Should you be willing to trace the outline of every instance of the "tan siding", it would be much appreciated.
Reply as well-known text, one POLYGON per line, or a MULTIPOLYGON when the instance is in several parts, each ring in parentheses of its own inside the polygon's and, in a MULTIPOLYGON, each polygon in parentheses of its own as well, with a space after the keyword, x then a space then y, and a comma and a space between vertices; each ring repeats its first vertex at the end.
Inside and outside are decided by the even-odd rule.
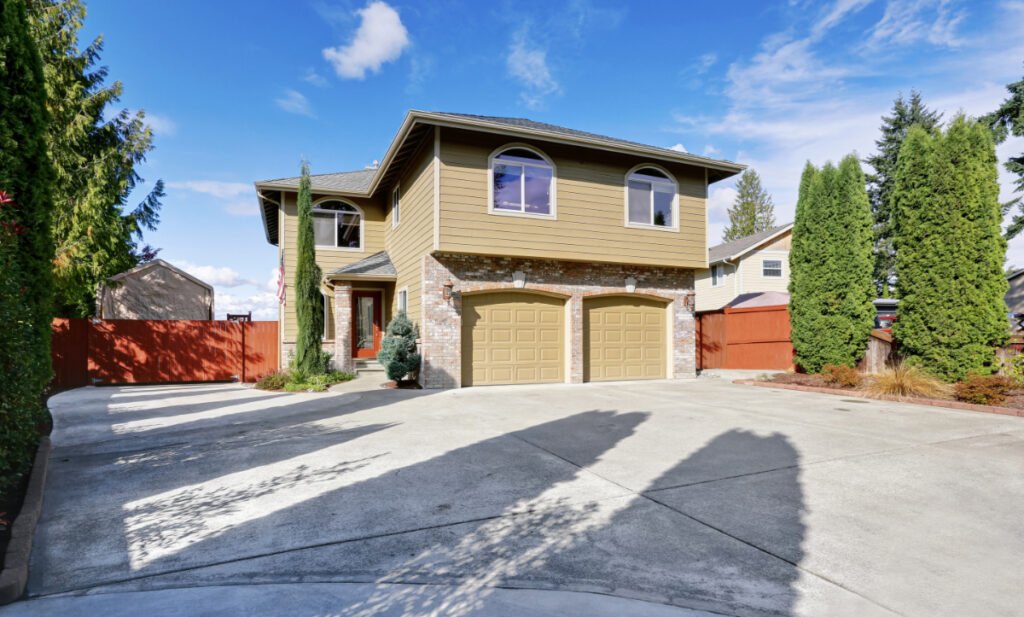
MULTIPOLYGON (((378 199, 344 199, 363 209, 364 215, 364 247, 358 251, 324 248, 316 248, 316 261, 325 274, 345 265, 356 262, 384 249, 384 234, 385 220, 384 209, 378 199)), ((284 308, 283 331, 283 340, 287 343, 294 342, 297 332, 294 297, 295 271, 297 252, 296 248, 298 228, 296 193, 284 193, 283 197, 284 213, 282 229, 284 247, 285 273, 287 288, 287 301, 284 308)), ((313 195, 314 203, 323 196, 313 195)), ((333 336, 333 332, 328 331, 329 336, 333 336)))
POLYGON ((791 247, 792 232, 791 231, 769 243, 763 246, 760 250, 770 250, 789 251, 791 247))
POLYGON ((434 200, 433 167, 433 133, 431 132, 414 155, 408 170, 398 179, 401 191, 400 222, 397 228, 392 228, 391 196, 394 186, 386 187, 388 204, 385 228, 385 240, 388 252, 397 270, 397 280, 393 290, 394 295, 388 303, 390 308, 389 319, 397 309, 397 292, 405 287, 408 291, 408 315, 418 326, 421 320, 421 266, 423 256, 432 251, 433 237, 433 204, 434 200))
POLYGON ((511 140, 496 135, 468 133, 445 128, 441 134, 441 189, 440 250, 467 253, 686 267, 705 266, 707 248, 705 240, 706 192, 704 169, 680 164, 667 167, 679 184, 679 224, 679 231, 635 229, 624 226, 625 208, 624 178, 629 169, 645 161, 627 156, 554 144, 531 144, 554 160, 556 167, 557 220, 510 216, 488 213, 487 163, 490 152, 511 140))

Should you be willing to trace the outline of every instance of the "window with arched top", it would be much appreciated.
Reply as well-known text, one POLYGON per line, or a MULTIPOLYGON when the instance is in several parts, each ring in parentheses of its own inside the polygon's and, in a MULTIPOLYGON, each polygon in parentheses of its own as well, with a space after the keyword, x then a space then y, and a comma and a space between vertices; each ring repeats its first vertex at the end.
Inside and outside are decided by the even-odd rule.
POLYGON ((555 168, 551 160, 535 149, 519 145, 512 145, 496 151, 490 158, 490 199, 489 210, 494 213, 516 214, 551 217, 555 216, 555 168))
POLYGON ((330 199, 315 203, 312 210, 315 245, 319 247, 340 248, 355 250, 361 250, 363 246, 362 219, 362 212, 358 207, 339 200, 330 199))
POLYGON ((678 229, 678 185, 668 172, 653 166, 641 166, 627 174, 626 199, 626 225, 633 226, 673 229, 678 229))

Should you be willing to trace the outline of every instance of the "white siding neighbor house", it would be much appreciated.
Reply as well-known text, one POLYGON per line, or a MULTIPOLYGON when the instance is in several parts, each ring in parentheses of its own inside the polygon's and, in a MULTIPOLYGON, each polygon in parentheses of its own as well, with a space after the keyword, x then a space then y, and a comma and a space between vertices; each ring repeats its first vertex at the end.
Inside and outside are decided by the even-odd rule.
POLYGON ((709 248, 709 268, 697 271, 695 280, 696 312, 720 310, 739 295, 760 292, 787 292, 789 279, 789 253, 791 245, 792 223, 709 248))

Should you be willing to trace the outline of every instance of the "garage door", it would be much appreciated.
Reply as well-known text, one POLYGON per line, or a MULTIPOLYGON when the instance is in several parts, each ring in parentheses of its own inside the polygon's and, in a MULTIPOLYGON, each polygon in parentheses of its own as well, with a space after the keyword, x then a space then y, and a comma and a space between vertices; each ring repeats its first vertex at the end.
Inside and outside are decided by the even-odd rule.
POLYGON ((462 330, 462 382, 464 386, 557 382, 564 381, 564 331, 565 313, 563 300, 532 294, 503 292, 465 297, 463 301, 462 330))
POLYGON ((634 297, 607 297, 584 300, 584 381, 664 378, 666 374, 666 303, 634 297))

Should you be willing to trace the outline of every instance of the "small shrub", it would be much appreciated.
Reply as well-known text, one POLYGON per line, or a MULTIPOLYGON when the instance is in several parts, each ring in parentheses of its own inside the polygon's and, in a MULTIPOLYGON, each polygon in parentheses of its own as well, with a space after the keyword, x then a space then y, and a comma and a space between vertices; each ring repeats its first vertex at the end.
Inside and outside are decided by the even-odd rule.
POLYGON ((262 390, 270 390, 275 391, 284 389, 287 383, 292 379, 288 372, 280 371, 276 371, 263 376, 256 382, 255 387, 262 390))
POLYGON ((955 396, 958 400, 970 403, 984 405, 997 405, 1003 402, 1009 393, 1015 386, 1014 381, 1009 378, 997 375, 985 376, 971 375, 963 381, 956 383, 954 387, 955 396))
POLYGON ((331 386, 336 384, 354 379, 356 375, 352 373, 337 371, 330 371, 323 374, 309 376, 300 381, 294 378, 287 382, 283 387, 284 390, 290 392, 322 392, 327 390, 331 386))
POLYGON ((417 330, 404 312, 400 311, 387 326, 386 335, 381 344, 381 350, 376 358, 385 369, 388 378, 397 382, 405 379, 410 375, 414 375, 419 369, 421 357, 416 351, 417 330))
POLYGON ((901 362, 875 376, 867 386, 868 393, 874 396, 904 398, 948 398, 950 393, 950 387, 938 379, 911 365, 901 362))
POLYGON ((1003 373, 1012 380, 1019 386, 1024 386, 1024 352, 1015 354, 1011 359, 1003 361, 1002 367, 1003 373))
POLYGON ((855 388, 859 386, 862 380, 862 375, 855 368, 843 365, 828 364, 823 367, 821 374, 824 381, 828 385, 840 388, 855 388))

